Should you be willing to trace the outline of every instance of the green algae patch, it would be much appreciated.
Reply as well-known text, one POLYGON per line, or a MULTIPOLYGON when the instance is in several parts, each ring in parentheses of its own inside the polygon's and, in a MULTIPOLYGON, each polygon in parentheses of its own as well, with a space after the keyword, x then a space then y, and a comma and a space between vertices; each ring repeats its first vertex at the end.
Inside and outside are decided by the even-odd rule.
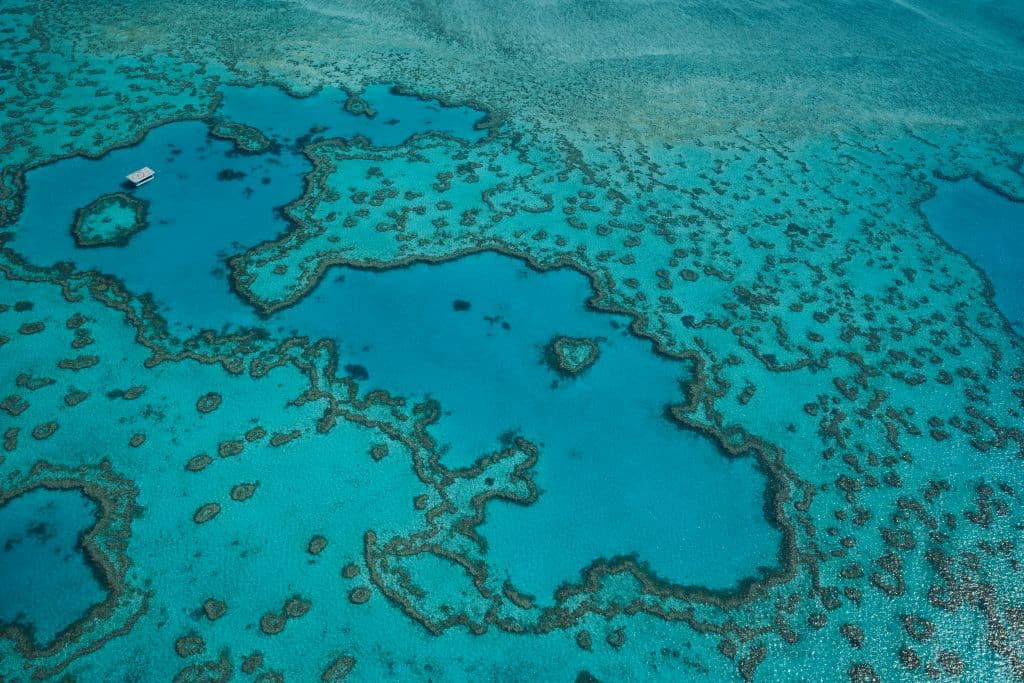
POLYGON ((101 196, 90 204, 77 211, 72 229, 72 235, 77 246, 88 247, 125 246, 132 235, 147 227, 148 202, 125 193, 119 192, 101 196))
POLYGON ((597 343, 593 339, 559 336, 552 339, 545 349, 545 360, 550 367, 562 376, 569 377, 576 377, 591 367, 597 360, 600 353, 597 343))
POLYGON ((272 142, 262 131, 247 125, 238 123, 221 121, 211 125, 209 133, 212 137, 231 141, 234 145, 237 152, 244 154, 261 154, 269 150, 272 146, 272 142))

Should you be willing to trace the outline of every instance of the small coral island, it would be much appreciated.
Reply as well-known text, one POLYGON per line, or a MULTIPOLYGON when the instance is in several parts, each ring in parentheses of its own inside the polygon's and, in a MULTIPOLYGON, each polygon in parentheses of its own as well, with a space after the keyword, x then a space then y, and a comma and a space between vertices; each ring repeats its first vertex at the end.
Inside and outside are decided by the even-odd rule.
POLYGON ((131 236, 147 227, 147 216, 148 202, 125 193, 120 192, 104 195, 77 211, 71 233, 78 247, 124 246, 131 236))
POLYGON ((212 137, 232 141, 235 146, 236 151, 243 154, 262 154, 271 148, 272 142, 264 133, 257 129, 243 124, 223 121, 219 121, 211 125, 209 132, 212 137))
POLYGON ((556 336, 546 345, 544 356, 546 361, 550 367, 564 377, 576 377, 592 366, 597 360, 599 356, 599 349, 595 340, 587 338, 578 338, 563 336, 556 336))

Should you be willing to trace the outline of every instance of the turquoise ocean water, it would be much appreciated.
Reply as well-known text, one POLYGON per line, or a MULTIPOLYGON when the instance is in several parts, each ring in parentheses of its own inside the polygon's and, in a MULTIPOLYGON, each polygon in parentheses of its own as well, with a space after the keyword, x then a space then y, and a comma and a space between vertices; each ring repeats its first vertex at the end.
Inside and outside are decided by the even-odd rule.
MULTIPOLYGON (((814 38, 726 79, 722 44, 777 44, 760 6, 588 6, 537 3, 495 18, 496 7, 274 3, 119 6, 101 15, 87 3, 16 1, 0 14, 0 681, 269 681, 1014 680, 1024 677, 1020 459, 1024 452, 1024 144, 1014 81, 1023 59, 1012 7, 866 7, 841 15, 803 8, 822 27, 849 32, 850 54, 804 69, 814 38), (1001 67, 958 62, 975 91, 956 104, 920 85, 915 106, 887 101, 883 84, 907 90, 920 74, 873 71, 899 42, 904 60, 937 79, 947 70, 906 40, 922 27, 941 33, 949 52, 994 51, 1001 67), (144 165, 157 171, 153 182, 134 188, 123 176, 144 165), (777 105, 784 85, 793 107, 777 105)), ((797 10, 776 6, 774 19, 788 26, 797 10)))

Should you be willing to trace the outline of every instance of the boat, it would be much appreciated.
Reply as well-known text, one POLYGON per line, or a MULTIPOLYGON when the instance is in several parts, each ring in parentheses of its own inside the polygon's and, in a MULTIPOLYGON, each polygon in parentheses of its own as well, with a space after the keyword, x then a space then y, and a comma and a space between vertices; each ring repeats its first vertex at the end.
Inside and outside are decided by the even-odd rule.
POLYGON ((155 176, 155 171, 147 166, 130 173, 126 176, 127 180, 136 187, 138 187, 152 180, 155 176))

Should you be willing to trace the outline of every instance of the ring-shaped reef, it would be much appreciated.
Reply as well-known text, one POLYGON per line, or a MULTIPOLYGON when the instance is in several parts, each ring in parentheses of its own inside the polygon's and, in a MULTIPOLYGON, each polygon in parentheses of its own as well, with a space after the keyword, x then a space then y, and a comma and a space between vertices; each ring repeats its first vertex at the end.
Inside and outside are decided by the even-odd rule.
POLYGON ((95 525, 97 508, 94 502, 77 490, 55 490, 39 487, 8 500, 0 509, 0 625, 17 624, 30 634, 38 649, 50 644, 62 630, 81 618, 90 607, 104 601, 107 591, 88 563, 78 543, 78 537, 95 525))
POLYGON ((145 199, 123 192, 118 192, 103 195, 77 211, 70 231, 77 247, 117 247, 126 245, 131 237, 148 226, 147 211, 148 203, 145 199))
POLYGON ((552 338, 546 346, 544 352, 544 359, 554 371, 565 377, 575 377, 589 369, 598 359, 600 351, 597 341, 592 339, 563 336, 560 335, 552 338))
POLYGON ((21 658, 34 680, 57 675, 77 658, 99 648, 128 629, 146 611, 146 594, 130 583, 127 577, 130 560, 127 555, 137 490, 132 483, 118 476, 106 460, 97 465, 69 469, 39 461, 27 469, 14 472, 3 481, 0 490, 0 507, 36 491, 76 491, 96 505, 96 520, 79 539, 80 551, 105 592, 105 598, 58 632, 49 643, 37 643, 32 629, 16 622, 0 628, 0 653, 21 658))

